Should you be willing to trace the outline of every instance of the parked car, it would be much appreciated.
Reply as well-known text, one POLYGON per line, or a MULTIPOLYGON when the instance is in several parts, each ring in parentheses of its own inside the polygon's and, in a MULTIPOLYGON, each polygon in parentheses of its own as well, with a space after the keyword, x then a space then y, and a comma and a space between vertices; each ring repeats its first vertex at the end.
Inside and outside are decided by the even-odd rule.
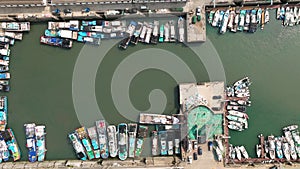
POLYGON ((193 144, 194 147, 192 148, 195 150, 197 150, 198 146, 197 141, 194 141, 193 144))
POLYGON ((202 8, 198 7, 196 9, 196 16, 200 16, 201 14, 201 9, 202 8))
POLYGON ((193 159, 196 160, 197 160, 198 156, 197 158, 197 153, 195 151, 193 154, 193 159))
POLYGON ((187 161, 188 164, 192 164, 192 156, 188 156, 187 161))
POLYGON ((202 149, 199 145, 198 150, 198 155, 202 155, 202 149))

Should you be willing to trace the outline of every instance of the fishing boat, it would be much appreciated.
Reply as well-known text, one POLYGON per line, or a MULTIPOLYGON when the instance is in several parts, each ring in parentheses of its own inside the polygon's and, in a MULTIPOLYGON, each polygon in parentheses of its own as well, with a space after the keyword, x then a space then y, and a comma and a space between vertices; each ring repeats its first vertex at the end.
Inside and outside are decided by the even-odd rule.
POLYGON ((227 27, 228 29, 232 29, 233 27, 235 16, 235 11, 233 10, 231 11, 230 12, 229 19, 227 27))
POLYGON ((10 38, 4 36, 0 36, 0 42, 1 44, 5 44, 14 45, 15 40, 14 39, 10 39, 10 38))
POLYGON ((128 37, 124 39, 120 42, 119 47, 120 48, 124 49, 125 50, 126 50, 131 40, 131 39, 132 38, 128 37))
POLYGON ((35 131, 35 125, 36 127, 35 123, 32 123, 28 124, 24 124, 25 129, 26 141, 26 146, 28 149, 28 158, 30 162, 34 162, 37 161, 37 153, 36 148, 35 131))
POLYGON ((275 140, 273 135, 269 136, 268 136, 269 150, 269 154, 271 159, 275 159, 275 155, 276 157, 275 152, 275 148, 276 148, 275 144, 275 140))
POLYGON ((229 110, 228 113, 231 115, 239 117, 248 119, 249 118, 247 114, 245 113, 233 110, 229 110))
POLYGON ((0 84, 3 85, 9 85, 9 80, 0 80, 0 84))
POLYGON ((245 17, 245 21, 244 28, 243 27, 244 31, 248 31, 249 30, 250 20, 251 19, 250 16, 251 11, 249 10, 247 10, 246 13, 245 17))
POLYGON ((180 140, 177 138, 174 139, 175 147, 175 154, 180 154, 180 140))
POLYGON ((249 156, 244 146, 239 146, 239 148, 244 158, 247 159, 249 158, 249 156))
POLYGON ((236 155, 237 158, 240 162, 242 157, 241 155, 241 152, 239 146, 237 146, 235 147, 236 155))
POLYGON ((265 29, 264 28, 265 22, 265 10, 262 10, 261 19, 261 30, 265 29))
POLYGON ((77 40, 78 42, 82 42, 85 43, 99 46, 101 42, 101 38, 99 37, 86 37, 78 35, 77 40))
POLYGON ((220 11, 219 10, 215 10, 217 11, 214 13, 214 18, 212 22, 212 26, 215 27, 217 26, 219 19, 220 15, 220 11))
POLYGON ((10 73, 0 73, 0 79, 10 79, 10 73))
POLYGON ((0 131, 5 131, 7 123, 7 110, 2 109, 1 111, 0 109, 0 131))
POLYGON ((235 150, 232 145, 231 143, 229 146, 229 156, 231 159, 235 159, 236 158, 236 154, 235 150))
POLYGON ((19 32, 11 32, 5 31, 4 34, 5 36, 10 38, 18 40, 22 40, 23 36, 23 33, 19 32))
POLYGON ((164 42, 164 26, 163 23, 160 27, 160 31, 159 36, 160 34, 159 38, 159 42, 164 42))
POLYGON ((294 144, 290 144, 290 151, 291 157, 293 160, 297 160, 297 155, 296 151, 295 146, 294 144))
POLYGON ((237 90, 241 90, 241 89, 249 87, 251 84, 249 77, 245 77, 239 80, 234 83, 234 89, 237 90))
POLYGON ((164 42, 169 42, 170 40, 170 27, 169 22, 166 22, 164 26, 164 42))
POLYGON ((168 142, 168 155, 173 155, 174 154, 173 147, 174 147, 173 142, 174 141, 170 140, 168 142))
POLYGON ((237 29, 237 30, 242 31, 244 30, 245 23, 246 11, 247 10, 241 10, 240 13, 239 19, 240 17, 239 25, 237 29))
POLYGON ((298 125, 290 125, 285 127, 282 129, 284 130, 292 131, 298 129, 298 125))
POLYGON ((97 21, 95 20, 91 20, 93 21, 83 21, 82 20, 81 25, 86 26, 96 26, 97 25, 97 21))
POLYGON ((36 145, 37 153, 37 158, 39 162, 44 161, 47 150, 46 148, 45 137, 46 133, 45 130, 45 126, 43 125, 38 125, 40 126, 35 126, 36 145))
POLYGON ((233 130, 242 131, 243 131, 243 124, 239 122, 233 121, 229 121, 228 124, 228 128, 233 130))
POLYGON ((10 49, 0 49, 0 55, 7 56, 11 55, 10 54, 10 49))
POLYGON ((217 156, 217 159, 220 163, 222 160, 222 153, 220 149, 218 148, 220 147, 216 147, 214 148, 217 156))
POLYGON ((76 154, 77 158, 78 158, 84 161, 87 159, 87 155, 86 154, 83 146, 80 141, 76 132, 72 132, 74 133, 70 133, 68 136, 72 144, 76 154))
POLYGON ((65 48, 71 48, 72 46, 72 40, 59 38, 55 37, 50 37, 42 36, 40 37, 40 41, 43 45, 44 44, 52 46, 55 46, 65 48))
POLYGON ((218 18, 217 27, 220 28, 221 28, 223 19, 224 17, 225 12, 224 11, 220 11, 219 20, 218 18))
POLYGON ((142 29, 142 30, 139 37, 139 41, 144 42, 146 33, 147 31, 148 23, 146 22, 144 22, 142 29))
POLYGON ((150 39, 150 42, 153 44, 157 44, 158 38, 159 29, 158 31, 159 27, 159 21, 156 21, 156 19, 153 23, 153 30, 152 35, 150 39))
POLYGON ((232 32, 236 33, 239 23, 239 17, 240 15, 239 14, 235 14, 233 26, 231 29, 231 33, 232 32))
POLYGON ((93 127, 87 128, 87 130, 91 143, 92 147, 94 151, 95 158, 100 158, 100 149, 98 141, 97 133, 96 128, 94 125, 93 127))
POLYGON ((163 155, 167 155, 167 140, 166 142, 167 138, 167 132, 165 131, 159 131, 159 135, 160 147, 160 154, 163 155))
POLYGON ((282 146, 282 142, 280 137, 276 137, 278 138, 275 138, 276 149, 276 153, 278 158, 281 159, 283 158, 282 146))
POLYGON ((226 108, 228 110, 233 110, 241 112, 245 112, 246 111, 246 107, 245 106, 241 106, 227 105, 226 108))
POLYGON ((4 139, 8 147, 8 149, 12 155, 13 159, 13 161, 15 161, 20 160, 21 154, 19 147, 17 143, 17 141, 12 130, 13 129, 6 129, 6 133, 4 139))
POLYGON ((7 144, 5 142, 3 137, 2 136, 2 131, 0 134, 0 164, 3 160, 5 162, 9 160, 10 155, 7 144))
POLYGON ((280 9, 282 8, 278 7, 276 10, 276 19, 278 20, 282 19, 280 17, 280 9))
POLYGON ((229 17, 229 10, 226 10, 225 14, 224 14, 221 27, 220 32, 220 34, 222 34, 226 33, 228 23, 229 17))
POLYGON ((178 38, 179 42, 184 42, 184 19, 181 17, 179 17, 178 22, 178 31, 179 37, 178 38))
POLYGON ((167 115, 153 114, 144 113, 140 113, 140 116, 139 123, 144 124, 179 124, 179 119, 176 117, 167 115))
POLYGON ((5 72, 9 71, 9 69, 8 65, 0 65, 0 72, 3 73, 1 72, 5 72))
POLYGON ((269 10, 267 7, 265 10, 265 23, 269 23, 270 19, 269 10))
POLYGON ((214 15, 215 13, 215 11, 211 10, 209 14, 208 21, 209 24, 212 24, 214 15))
POLYGON ((0 24, 0 28, 4 29, 6 31, 17 32, 21 32, 30 31, 30 22, 3 22, 0 24))
POLYGON ((51 37, 60 37, 60 30, 56 30, 46 29, 44 33, 46 35, 44 36, 51 37))
MULTIPOLYGON (((9 65, 9 61, 8 60, 4 60, 0 59, 0 65, 8 66, 9 65)), ((1 53, 1 48, 0 51, 1 53)))
POLYGON ((147 27, 146 36, 144 42, 148 44, 150 43, 150 40, 152 32, 153 28, 152 30, 152 25, 149 25, 148 29, 147 27))
POLYGON ((155 156, 159 155, 158 148, 158 135, 157 131, 152 131, 152 155, 155 156))
POLYGON ((119 159, 123 161, 127 159, 128 149, 128 142, 127 131, 128 133, 127 128, 127 124, 123 123, 122 123, 118 125, 118 144, 119 150, 118 155, 119 159))
POLYGON ((139 37, 141 33, 143 27, 143 23, 139 22, 138 23, 136 27, 135 31, 131 39, 131 43, 135 45, 137 45, 138 41, 139 41, 139 37))
POLYGON ((109 153, 111 157, 116 157, 118 152, 118 148, 117 135, 116 127, 113 125, 109 125, 107 128, 108 141, 109 149, 109 153))
POLYGON ((137 136, 136 149, 135 153, 135 157, 140 157, 140 156, 142 152, 144 143, 144 139, 146 138, 148 130, 148 127, 147 126, 139 125, 137 136))
POLYGON ((106 159, 108 158, 109 154, 107 139, 107 132, 105 120, 100 120, 95 122, 98 135, 99 142, 100 148, 101 158, 106 159))
POLYGON ((251 106, 251 101, 247 100, 239 100, 236 102, 240 105, 245 106, 251 106))
POLYGON ((290 161, 291 157, 290 148, 288 142, 285 142, 284 140, 282 148, 283 149, 283 153, 287 161, 290 161))
POLYGON ((257 18, 256 13, 258 12, 254 9, 252 9, 250 15, 251 20, 250 23, 252 24, 256 24, 257 22, 257 18))
POLYGON ((130 24, 129 24, 127 29, 126 32, 130 38, 132 36, 134 32, 137 25, 137 24, 135 21, 131 21, 130 24))
POLYGON ((130 123, 128 124, 128 128, 129 144, 128 153, 128 157, 133 158, 135 157, 135 147, 136 149, 135 145, 136 141, 137 125, 136 123, 130 123))
POLYGON ((260 7, 257 11, 257 16, 256 14, 257 19, 256 17, 257 24, 260 24, 261 22, 262 13, 262 9, 260 7))
POLYGON ((170 42, 175 42, 176 40, 175 24, 174 20, 170 20, 169 22, 170 28, 170 42))
MULTIPOLYGON (((1 85, 0 83, 0 91, 6 92, 10 91, 10 87, 7 85, 1 85)), ((0 127, 1 129, 1 125, 0 127)), ((0 120, 1 120, 1 119, 0 118, 0 120)))
POLYGON ((88 159, 91 160, 95 158, 92 147, 91 146, 87 133, 85 127, 81 127, 75 130, 78 136, 78 137, 81 141, 86 151, 88 159))
POLYGON ((258 158, 260 158, 262 154, 262 148, 260 144, 257 144, 256 147, 256 153, 258 158))

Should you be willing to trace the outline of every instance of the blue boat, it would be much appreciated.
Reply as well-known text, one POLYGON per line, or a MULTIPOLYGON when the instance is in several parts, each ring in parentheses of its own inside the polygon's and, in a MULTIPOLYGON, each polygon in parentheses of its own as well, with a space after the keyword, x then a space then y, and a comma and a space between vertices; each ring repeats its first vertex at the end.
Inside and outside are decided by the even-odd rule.
POLYGON ((98 141, 97 133, 96 128, 95 126, 88 128, 87 130, 89 137, 90 138, 93 150, 94 150, 95 158, 100 158, 100 149, 98 141))
POLYGON ((10 73, 0 73, 0 79, 10 79, 10 73))
POLYGON ((36 127, 35 123, 31 123, 29 124, 24 124, 25 129, 26 141, 26 146, 28 149, 28 158, 30 162, 35 162, 37 159, 36 146, 35 141, 36 143, 35 136, 35 125, 36 127))
POLYGON ((44 36, 51 37, 60 37, 60 30, 54 30, 46 29, 44 34, 46 35, 44 36))
POLYGON ((73 43, 72 40, 59 38, 55 37, 40 36, 42 37, 40 37, 40 41, 43 45, 44 44, 52 46, 55 46, 65 48, 71 48, 73 43))
POLYGON ((96 20, 92 20, 94 21, 82 21, 82 26, 96 26, 97 23, 96 20))
POLYGON ((1 104, 0 109, 0 131, 5 131, 7 123, 7 97, 5 96, 1 96, 0 99, 0 106, 1 104))
POLYGON ((87 156, 85 152, 84 148, 79 139, 76 132, 72 132, 74 133, 70 133, 68 136, 72 144, 75 151, 77 157, 82 160, 84 161, 87 160, 87 156))
POLYGON ((45 126, 43 125, 38 125, 40 126, 35 126, 35 135, 36 143, 37 153, 37 157, 39 162, 44 161, 47 150, 46 148, 45 137, 46 133, 45 130, 45 126))
POLYGON ((21 156, 21 152, 18 145, 17 141, 12 130, 13 129, 7 129, 5 132, 4 139, 8 147, 8 149, 11 153, 13 158, 13 162, 14 161, 20 160, 21 156))

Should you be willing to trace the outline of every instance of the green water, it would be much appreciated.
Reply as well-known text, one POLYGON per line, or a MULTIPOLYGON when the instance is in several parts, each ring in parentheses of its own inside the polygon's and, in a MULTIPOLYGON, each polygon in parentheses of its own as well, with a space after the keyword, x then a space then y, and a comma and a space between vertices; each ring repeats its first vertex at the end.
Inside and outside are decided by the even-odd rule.
MULTIPOLYGON (((250 155, 254 157, 254 146, 258 141, 257 135, 261 133, 279 135, 283 126, 294 123, 300 125, 299 106, 300 89, 296 88, 300 85, 299 68, 300 59, 299 26, 291 28, 282 28, 279 21, 273 21, 266 26, 264 31, 259 30, 254 34, 239 33, 235 34, 228 33, 223 36, 218 35, 216 29, 207 26, 207 35, 219 54, 225 70, 227 83, 232 83, 236 80, 246 75, 250 77, 253 82, 251 90, 252 107, 248 109, 249 115, 249 129, 242 132, 230 132, 231 137, 230 141, 234 144, 245 144, 250 155)), ((47 159, 54 159, 75 158, 72 147, 68 142, 67 134, 80 126, 74 109, 72 95, 72 78, 74 66, 79 53, 83 45, 76 42, 71 50, 66 50, 48 46, 40 45, 39 38, 47 24, 34 24, 30 33, 25 34, 23 41, 17 43, 12 47, 10 68, 11 76, 11 91, 7 94, 9 98, 8 127, 13 128, 22 152, 22 159, 27 160, 27 150, 25 146, 25 137, 23 124, 29 122, 46 125, 47 135, 47 159)), ((197 81, 209 81, 208 75, 202 63, 191 50, 186 47, 176 44, 160 44, 156 46, 149 46, 140 44, 125 51, 121 51, 116 47, 112 48, 107 54, 99 67, 96 77, 96 97, 106 120, 111 124, 117 124, 121 122, 130 122, 121 116, 114 105, 110 92, 110 85, 114 71, 120 62, 128 55, 141 49, 154 47, 172 51, 184 61, 191 69, 197 81)), ((135 108, 141 111, 147 110, 150 106, 148 99, 150 91, 158 88, 164 91, 167 99, 167 103, 164 113, 169 114, 177 112, 178 106, 178 94, 177 83, 168 73, 155 69, 149 69, 138 73, 132 81, 129 89, 130 93, 130 99, 135 108)), ((203 53, 208 52, 204 48, 203 53)))

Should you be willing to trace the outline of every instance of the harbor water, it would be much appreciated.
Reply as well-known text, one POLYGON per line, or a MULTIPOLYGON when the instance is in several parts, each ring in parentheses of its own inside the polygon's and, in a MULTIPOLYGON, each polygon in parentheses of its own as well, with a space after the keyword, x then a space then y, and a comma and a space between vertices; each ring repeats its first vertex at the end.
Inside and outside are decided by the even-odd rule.
MULTIPOLYGON (((300 117, 298 113, 300 106, 298 102, 300 94, 299 85, 300 87, 299 67, 300 59, 299 26, 283 28, 280 22, 274 20, 274 12, 271 12, 271 23, 266 25, 263 31, 259 30, 253 34, 242 33, 219 35, 214 27, 207 26, 207 38, 214 46, 219 55, 225 70, 226 81, 230 84, 244 76, 248 76, 252 79, 251 92, 252 106, 248 109, 249 119, 249 129, 242 132, 230 132, 230 142, 235 145, 245 145, 251 157, 255 156, 255 145, 259 142, 257 135, 261 133, 265 134, 281 135, 281 127, 291 124, 300 124, 300 117)), ((27 160, 27 150, 25 146, 25 135, 23 123, 33 122, 46 125, 46 145, 48 150, 46 158, 50 160, 59 159, 75 159, 74 151, 67 138, 67 134, 80 126, 74 108, 72 96, 72 77, 75 64, 83 45, 79 43, 74 43, 73 49, 67 50, 39 44, 39 38, 46 28, 46 24, 32 24, 30 33, 24 35, 23 41, 16 43, 11 49, 10 71, 11 75, 11 91, 7 94, 9 103, 8 118, 8 127, 13 128, 22 152, 22 159, 27 160)), ((159 48, 172 52, 182 59, 190 68, 198 82, 209 80, 207 71, 202 63, 193 51, 183 45, 174 43, 163 43, 155 46, 140 44, 134 47, 130 47, 125 51, 119 49, 117 45, 111 48, 99 66, 95 82, 95 94, 102 113, 109 124, 116 124, 131 121, 123 117, 114 104, 111 94, 111 85, 112 77, 119 64, 128 56, 143 49, 159 48)), ((144 111, 150 108, 149 93, 155 89, 161 89, 164 93, 167 100, 164 114, 176 114, 178 109, 178 85, 175 79, 167 72, 152 68, 139 72, 130 83, 129 92, 130 100, 136 109, 144 111)), ((202 53, 207 53, 206 48, 201 44, 202 53)), ((108 43, 103 40, 103 44, 108 43)))

